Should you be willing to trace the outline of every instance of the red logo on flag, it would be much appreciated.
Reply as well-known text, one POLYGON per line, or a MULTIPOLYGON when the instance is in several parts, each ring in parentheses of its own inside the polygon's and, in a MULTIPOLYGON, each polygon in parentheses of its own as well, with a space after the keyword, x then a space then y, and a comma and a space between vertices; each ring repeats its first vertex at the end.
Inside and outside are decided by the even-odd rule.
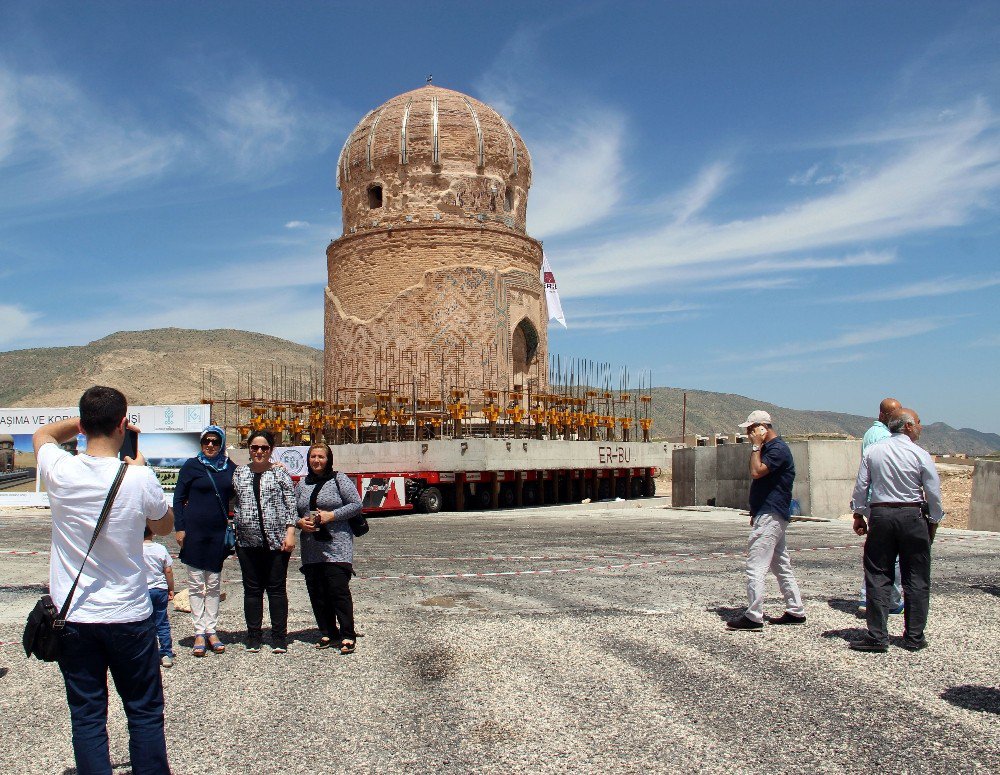
POLYGON ((555 285, 555 281, 553 273, 551 271, 547 271, 543 273, 543 282, 546 284, 550 284, 555 285))

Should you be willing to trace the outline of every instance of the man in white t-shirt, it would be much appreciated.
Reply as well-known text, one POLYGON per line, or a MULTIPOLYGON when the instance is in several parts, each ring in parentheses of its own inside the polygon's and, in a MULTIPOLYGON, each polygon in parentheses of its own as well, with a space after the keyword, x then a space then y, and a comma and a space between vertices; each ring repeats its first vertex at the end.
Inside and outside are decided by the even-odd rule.
MULTIPOLYGON (((110 671, 128 717, 131 765, 133 773, 169 773, 164 733, 164 707, 158 647, 146 581, 142 545, 145 525, 158 535, 170 534, 174 517, 155 475, 138 452, 135 459, 125 458, 129 465, 109 516, 85 564, 69 610, 61 639, 60 668, 64 678, 71 715, 74 752, 78 773, 112 773, 107 735, 107 676, 110 671)), ((127 403, 123 394, 113 388, 97 386, 88 389, 80 399, 80 417, 47 424, 34 433, 33 441, 40 475, 48 493, 53 520, 49 589, 55 605, 61 608, 81 567, 108 492, 120 466, 118 458, 127 427, 127 403), (82 432, 86 438, 86 452, 75 456, 60 447, 82 432)))

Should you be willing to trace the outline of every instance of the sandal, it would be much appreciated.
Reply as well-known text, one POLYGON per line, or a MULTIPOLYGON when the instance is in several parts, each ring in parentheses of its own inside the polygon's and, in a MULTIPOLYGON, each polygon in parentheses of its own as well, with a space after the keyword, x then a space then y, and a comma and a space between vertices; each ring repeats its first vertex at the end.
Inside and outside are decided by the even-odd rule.
POLYGON ((346 655, 355 652, 355 642, 352 640, 342 640, 340 648, 340 653, 346 655))
POLYGON ((213 633, 208 635, 208 647, 213 653, 218 654, 224 653, 226 649, 225 645, 221 641, 215 633, 213 633))
POLYGON ((323 635, 315 645, 315 649, 326 649, 330 647, 332 643, 331 638, 323 635))
POLYGON ((206 648, 205 637, 202 635, 197 635, 195 639, 192 651, 192 655, 199 658, 205 656, 206 652, 206 648))

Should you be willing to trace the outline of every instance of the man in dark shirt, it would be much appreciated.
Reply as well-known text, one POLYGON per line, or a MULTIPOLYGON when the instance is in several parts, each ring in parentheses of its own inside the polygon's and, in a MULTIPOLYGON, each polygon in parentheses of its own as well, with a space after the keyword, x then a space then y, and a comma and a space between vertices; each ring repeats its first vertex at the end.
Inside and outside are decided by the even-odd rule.
POLYGON ((748 607, 742 616, 727 623, 727 629, 734 630, 759 631, 764 628, 763 602, 766 574, 769 568, 776 576, 785 602, 785 611, 781 617, 766 617, 770 624, 804 624, 806 617, 799 590, 786 548, 786 529, 790 519, 792 488, 795 476, 794 462, 789 448, 773 429, 771 417, 767 412, 756 409, 740 427, 745 428, 751 445, 750 470, 752 481, 749 494, 749 503, 751 531, 749 538, 747 564, 748 590, 748 607))

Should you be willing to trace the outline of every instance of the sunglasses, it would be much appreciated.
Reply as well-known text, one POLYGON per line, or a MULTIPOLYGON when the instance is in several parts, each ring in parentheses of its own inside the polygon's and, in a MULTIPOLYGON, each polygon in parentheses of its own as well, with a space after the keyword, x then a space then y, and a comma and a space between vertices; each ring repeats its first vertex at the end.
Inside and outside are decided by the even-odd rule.
POLYGON ((249 447, 250 451, 257 452, 264 452, 270 449, 270 445, 250 445, 249 447))
POLYGON ((222 442, 218 439, 214 438, 205 438, 201 440, 202 446, 220 446, 222 442))

